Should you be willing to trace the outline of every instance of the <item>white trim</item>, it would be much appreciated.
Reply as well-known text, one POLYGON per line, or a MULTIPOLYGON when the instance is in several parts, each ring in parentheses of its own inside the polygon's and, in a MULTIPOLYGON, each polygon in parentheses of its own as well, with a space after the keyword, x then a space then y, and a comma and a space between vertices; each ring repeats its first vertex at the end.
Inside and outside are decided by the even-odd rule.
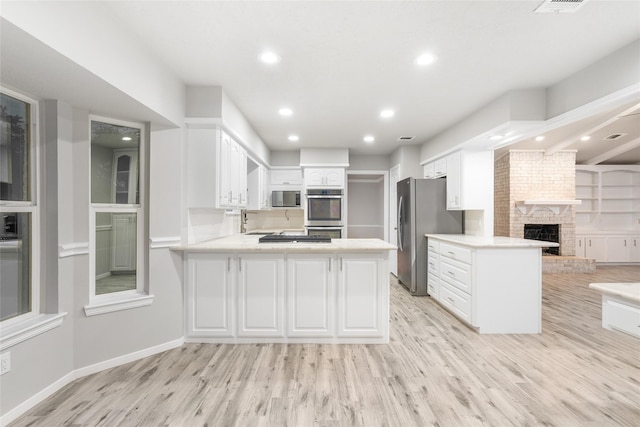
POLYGON ((84 306, 85 315, 88 317, 112 312, 147 306, 151 305, 153 303, 154 295, 145 295, 136 293, 132 297, 130 293, 125 296, 119 296, 115 297, 111 296, 107 298, 96 298, 97 301, 84 306))
POLYGON ((61 326, 67 312, 55 314, 43 314, 34 316, 22 322, 17 323, 8 327, 4 327, 0 328, 0 352, 57 327, 61 326))
POLYGON ((82 368, 70 372, 32 396, 0 417, 0 426, 7 425, 12 422, 43 401, 75 380, 94 373, 109 369, 166 351, 182 346, 185 338, 181 338, 158 345, 101 362, 82 368))
POLYGON ((181 244, 181 240, 180 236, 171 236, 167 237, 153 237, 149 239, 149 245, 150 249, 165 248, 169 248, 174 246, 178 246, 181 244))
POLYGON ((314 168, 315 167, 342 167, 347 168, 351 164, 347 163, 330 163, 325 162, 321 163, 300 163, 300 167, 303 168, 310 167, 314 168))
POLYGON ((59 252, 59 258, 63 258, 78 255, 84 255, 89 253, 89 242, 79 242, 81 243, 76 243, 62 244, 58 246, 59 252))

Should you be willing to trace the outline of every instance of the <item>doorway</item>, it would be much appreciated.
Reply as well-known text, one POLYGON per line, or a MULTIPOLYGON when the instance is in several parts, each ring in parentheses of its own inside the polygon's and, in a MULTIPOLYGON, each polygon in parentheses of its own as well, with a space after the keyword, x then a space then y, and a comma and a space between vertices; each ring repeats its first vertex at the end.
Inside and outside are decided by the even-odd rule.
POLYGON ((389 220, 387 207, 389 202, 388 185, 388 171, 347 171, 346 197, 347 201, 347 238, 377 238, 388 241, 388 226, 389 220))

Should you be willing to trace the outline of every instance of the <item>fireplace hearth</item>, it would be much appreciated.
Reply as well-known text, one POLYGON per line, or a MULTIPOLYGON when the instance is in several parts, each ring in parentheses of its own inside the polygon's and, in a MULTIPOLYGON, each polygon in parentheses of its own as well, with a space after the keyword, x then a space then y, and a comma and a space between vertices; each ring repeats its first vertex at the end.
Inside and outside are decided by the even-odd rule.
MULTIPOLYGON (((524 224, 524 238, 527 239, 554 242, 560 244, 560 224, 524 224)), ((543 248, 543 255, 560 255, 560 247, 543 248)))

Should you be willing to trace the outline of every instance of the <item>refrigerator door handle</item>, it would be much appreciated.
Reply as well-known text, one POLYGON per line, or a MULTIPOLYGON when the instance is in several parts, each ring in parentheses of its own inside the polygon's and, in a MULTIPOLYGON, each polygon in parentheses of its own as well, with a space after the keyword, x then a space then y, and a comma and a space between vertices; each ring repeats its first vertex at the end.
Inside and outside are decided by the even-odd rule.
POLYGON ((398 204, 398 217, 397 238, 398 242, 400 251, 403 251, 404 247, 403 240, 403 215, 404 197, 402 196, 401 195, 398 204))

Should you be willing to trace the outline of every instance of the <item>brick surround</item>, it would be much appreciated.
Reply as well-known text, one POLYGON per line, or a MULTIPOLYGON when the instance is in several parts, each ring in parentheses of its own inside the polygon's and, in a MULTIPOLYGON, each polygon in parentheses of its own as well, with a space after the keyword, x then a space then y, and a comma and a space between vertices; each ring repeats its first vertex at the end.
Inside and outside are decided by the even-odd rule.
MULTIPOLYGON (((494 172, 494 235, 524 238, 524 224, 560 224, 560 254, 563 258, 563 270, 567 270, 566 265, 567 257, 575 257, 575 209, 572 205, 564 213, 556 214, 546 207, 539 207, 528 215, 522 214, 516 206, 516 201, 531 200, 575 200, 575 166, 576 152, 567 150, 548 155, 539 150, 512 150, 495 161, 494 172)), ((582 271, 583 267, 577 267, 575 271, 582 271)), ((558 264, 549 261, 548 266, 558 264)), ((577 259, 578 263, 585 259, 577 259)), ((543 258, 543 272, 545 262, 543 258)))

